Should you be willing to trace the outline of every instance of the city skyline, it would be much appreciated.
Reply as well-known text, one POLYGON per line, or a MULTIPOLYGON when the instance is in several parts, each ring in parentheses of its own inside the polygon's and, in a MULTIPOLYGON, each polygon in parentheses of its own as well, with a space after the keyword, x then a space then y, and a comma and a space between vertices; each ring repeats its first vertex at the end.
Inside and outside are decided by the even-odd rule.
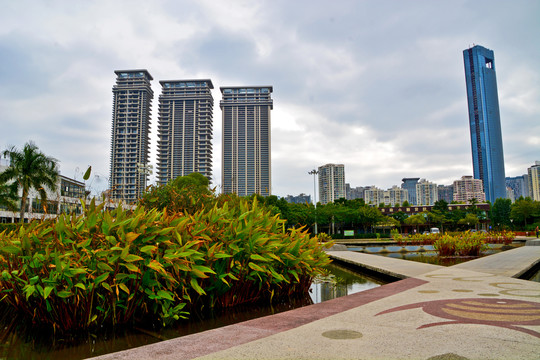
MULTIPOLYGON (((497 57, 497 79, 507 177, 524 175, 540 153, 540 70, 537 65, 540 45, 533 36, 540 31, 537 16, 540 10, 538 1, 522 1, 518 4, 501 1, 379 2, 340 2, 339 6, 321 1, 247 3, 234 0, 225 4, 206 1, 151 2, 98 1, 87 3, 61 1, 44 3, 6 2, 0 15, 0 48, 2 52, 0 76, 0 117, 2 121, 1 147, 19 146, 32 139, 44 153, 59 159, 61 174, 79 180, 90 164, 94 172, 87 184, 93 192, 106 189, 109 181, 112 87, 115 69, 147 69, 156 80, 151 85, 154 94, 160 94, 160 79, 213 79, 213 99, 221 98, 219 87, 272 83, 276 107, 272 114, 272 193, 281 196, 313 193, 313 179, 307 172, 325 163, 343 163, 347 169, 347 182, 355 186, 375 185, 383 189, 399 184, 402 178, 421 177, 438 184, 449 184, 465 175, 473 175, 466 97, 463 84, 463 50, 475 43, 495 50, 497 57)), ((212 184, 221 186, 221 123, 214 120, 212 184)), ((156 180, 158 110, 154 101, 150 132, 150 158, 155 169, 150 181, 156 180)))

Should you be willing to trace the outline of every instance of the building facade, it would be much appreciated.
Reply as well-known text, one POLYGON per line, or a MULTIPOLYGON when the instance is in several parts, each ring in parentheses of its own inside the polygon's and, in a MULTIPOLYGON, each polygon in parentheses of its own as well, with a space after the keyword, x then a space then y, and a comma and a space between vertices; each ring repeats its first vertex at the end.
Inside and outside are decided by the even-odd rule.
POLYGON ((536 161, 534 165, 529 168, 528 169, 529 194, 532 199, 536 201, 540 201, 540 161, 536 161))
POLYGON ((496 198, 506 198, 505 172, 502 139, 494 56, 493 51, 477 45, 463 51, 467 94, 472 154, 474 178, 482 180, 486 199, 494 203, 496 198))
POLYGON ((380 189, 375 186, 370 186, 365 188, 364 193, 364 198, 365 204, 370 204, 376 206, 384 202, 384 190, 380 189))
POLYGON ((213 124, 213 98, 211 92, 213 85, 210 79, 203 80, 184 80, 160 81, 162 88, 159 98, 158 128, 157 165, 157 184, 166 184, 169 180, 196 172, 206 176, 211 183, 212 177, 212 146, 213 124))
POLYGON ((364 192, 366 188, 367 187, 357 187, 353 188, 349 185, 351 184, 346 183, 346 199, 349 200, 360 199, 364 199, 364 192))
POLYGON ((416 197, 417 205, 421 206, 424 205, 433 205, 438 199, 438 189, 437 184, 428 181, 422 178, 416 185, 416 197))
POLYGON ((389 205, 393 207, 402 205, 406 201, 409 199, 408 194, 408 190, 399 187, 394 185, 393 187, 383 192, 383 202, 385 206, 389 205))
POLYGON ((461 176, 463 177, 459 180, 454 181, 454 196, 453 200, 457 202, 464 203, 470 203, 473 199, 480 203, 485 203, 486 197, 483 188, 482 180, 473 178, 472 176, 461 176))
POLYGON ((345 172, 343 164, 327 164, 322 166, 318 167, 319 193, 319 201, 323 204, 327 204, 341 198, 346 198, 345 183, 345 172))
POLYGON ((296 196, 288 195, 285 197, 285 199, 288 203, 303 204, 311 204, 311 195, 307 195, 307 194, 302 193, 296 196))
POLYGON ((129 203, 133 203, 138 200, 146 188, 148 180, 149 142, 151 107, 153 93, 150 83, 153 79, 147 70, 119 70, 114 72, 117 76, 116 83, 113 87, 113 111, 112 118, 110 184, 111 196, 113 200, 129 203))
POLYGON ((447 203, 451 203, 453 201, 454 187, 453 185, 438 185, 438 200, 443 200, 447 202, 447 203))
MULTIPOLYGON (((45 190, 47 197, 47 204, 42 204, 40 193, 33 188, 30 189, 25 207, 24 222, 28 222, 35 219, 46 219, 55 217, 61 213, 78 215, 82 213, 81 199, 85 199, 89 192, 87 192, 84 183, 59 174, 55 192, 45 186, 45 190)), ((0 205, 0 223, 16 223, 20 222, 20 199, 22 195, 22 189, 19 189, 18 199, 15 204, 16 208, 14 212, 6 207, 0 205)), ((0 162, 0 172, 2 172, 8 167, 0 162)), ((95 203, 99 203, 98 199, 95 203)))
POLYGON ((417 204, 416 193, 416 185, 417 185, 420 178, 403 178, 402 181, 401 187, 402 189, 406 189, 408 192, 408 201, 410 205, 415 205, 417 204))
POLYGON ((529 188, 528 181, 529 177, 527 173, 521 176, 511 177, 505 177, 506 187, 511 189, 513 194, 508 198, 516 200, 521 197, 525 197, 530 196, 529 192, 529 188))
POLYGON ((240 196, 246 196, 256 194, 267 196, 271 194, 271 111, 273 107, 273 101, 270 96, 273 91, 272 86, 257 86, 253 87, 221 87, 222 99, 219 104, 222 111, 222 193, 235 193, 240 196))

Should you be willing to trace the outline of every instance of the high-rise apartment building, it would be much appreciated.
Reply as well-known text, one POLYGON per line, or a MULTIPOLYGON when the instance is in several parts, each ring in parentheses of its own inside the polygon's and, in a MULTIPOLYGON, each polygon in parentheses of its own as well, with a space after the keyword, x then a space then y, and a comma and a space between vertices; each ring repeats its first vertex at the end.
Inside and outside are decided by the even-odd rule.
POLYGON ((451 203, 453 201, 454 187, 453 185, 438 185, 438 200, 443 200, 447 202, 447 203, 451 203))
POLYGON ((319 196, 321 204, 327 204, 341 198, 346 198, 345 183, 345 172, 343 164, 327 164, 319 167, 318 168, 319 192, 319 196))
POLYGON ((220 105, 222 112, 222 148, 222 193, 235 193, 240 196, 246 196, 256 194, 267 196, 271 194, 271 111, 273 107, 273 101, 270 96, 273 91, 272 86, 256 86, 252 87, 221 87, 222 98, 220 105))
POLYGON ((532 199, 536 201, 540 201, 540 161, 535 161, 535 165, 531 166, 528 170, 529 195, 532 199))
POLYGON ((403 178, 402 181, 401 187, 402 189, 406 189, 408 192, 408 201, 410 205, 417 205, 416 192, 416 185, 417 185, 420 178, 403 178))
POLYGON ((365 188, 364 193, 364 200, 366 204, 370 204, 376 206, 377 206, 382 202, 384 201, 384 190, 380 189, 375 186, 369 186, 365 188))
POLYGON ((366 188, 367 187, 357 187, 351 188, 350 184, 346 183, 346 199, 349 200, 360 199, 364 199, 364 192, 366 188))
POLYGON ((148 177, 149 145, 151 106, 153 95, 150 83, 153 79, 147 70, 119 70, 114 72, 117 76, 116 83, 113 87, 113 104, 111 146, 110 186, 112 199, 129 203, 137 201, 147 186, 148 177))
POLYGON ((477 45, 463 51, 467 94, 472 153, 474 178, 482 180, 487 200, 494 202, 496 198, 506 198, 505 172, 501 128, 494 56, 493 51, 477 45))
POLYGON ((453 182, 454 190, 453 200, 457 202, 470 203, 473 199, 480 203, 484 203, 486 199, 484 194, 482 180, 473 178, 472 176, 462 176, 461 180, 457 180, 453 182))
POLYGON ((514 177, 505 177, 506 187, 511 189, 513 193, 512 198, 515 200, 521 197, 525 197, 530 196, 529 192, 529 188, 528 184, 529 178, 528 173, 523 175, 514 177))
POLYGON ((395 185, 393 187, 383 192, 384 196, 384 197, 383 201, 385 205, 389 205, 393 207, 396 206, 400 206, 404 203, 402 202, 408 201, 408 190, 404 189, 401 188, 395 185))
POLYGON ((422 178, 416 185, 416 197, 417 205, 433 205, 438 199, 438 189, 437 184, 428 181, 422 178))
POLYGON ((157 164, 157 183, 163 184, 180 176, 185 176, 196 172, 202 174, 211 182, 212 170, 213 99, 211 92, 213 85, 210 79, 203 80, 182 80, 160 81, 162 91, 159 97, 158 129, 157 164))

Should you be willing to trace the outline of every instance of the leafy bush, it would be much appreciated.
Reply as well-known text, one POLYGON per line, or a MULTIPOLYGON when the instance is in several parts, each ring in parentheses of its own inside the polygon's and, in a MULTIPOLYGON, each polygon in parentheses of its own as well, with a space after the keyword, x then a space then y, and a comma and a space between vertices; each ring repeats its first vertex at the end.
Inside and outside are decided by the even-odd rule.
POLYGON ((306 231, 296 229, 285 233, 283 220, 261 207, 255 202, 240 201, 239 206, 229 207, 227 203, 191 214, 173 213, 166 210, 137 208, 129 213, 120 208, 110 211, 92 203, 82 216, 60 215, 57 219, 31 223, 17 231, 0 233, 0 290, 5 311, 16 311, 30 322, 47 326, 61 332, 85 329, 102 325, 128 324, 156 318, 163 324, 168 324, 206 306, 228 307, 244 303, 308 292, 312 277, 323 271, 322 267, 330 262, 316 238, 310 238, 306 231))
POLYGON ((454 236, 446 234, 441 237, 433 243, 434 248, 438 251, 440 256, 479 256, 481 252, 487 248, 486 242, 487 234, 478 232, 479 233, 464 232, 458 236, 454 236))
POLYGON ((18 223, 0 223, 0 233, 4 231, 5 230, 9 231, 12 230, 16 230, 21 225, 18 223))

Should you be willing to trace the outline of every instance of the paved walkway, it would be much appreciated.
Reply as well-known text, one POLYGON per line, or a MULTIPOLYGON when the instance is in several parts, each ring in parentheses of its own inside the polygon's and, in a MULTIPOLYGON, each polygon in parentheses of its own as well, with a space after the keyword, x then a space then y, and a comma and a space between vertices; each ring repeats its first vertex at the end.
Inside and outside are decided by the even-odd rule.
POLYGON ((443 267, 431 266, 417 267, 414 262, 359 253, 333 252, 331 256, 361 263, 368 262, 371 267, 382 266, 384 270, 408 278, 387 285, 341 298, 270 316, 100 357, 99 359, 369 359, 407 359, 440 360, 485 359, 540 359, 540 283, 511 278, 540 258, 540 246, 528 246, 504 252, 490 261, 473 260, 478 265, 443 267), (500 263, 504 271, 500 272, 494 264, 500 263), (407 270, 403 262, 412 266, 414 270, 407 270))

